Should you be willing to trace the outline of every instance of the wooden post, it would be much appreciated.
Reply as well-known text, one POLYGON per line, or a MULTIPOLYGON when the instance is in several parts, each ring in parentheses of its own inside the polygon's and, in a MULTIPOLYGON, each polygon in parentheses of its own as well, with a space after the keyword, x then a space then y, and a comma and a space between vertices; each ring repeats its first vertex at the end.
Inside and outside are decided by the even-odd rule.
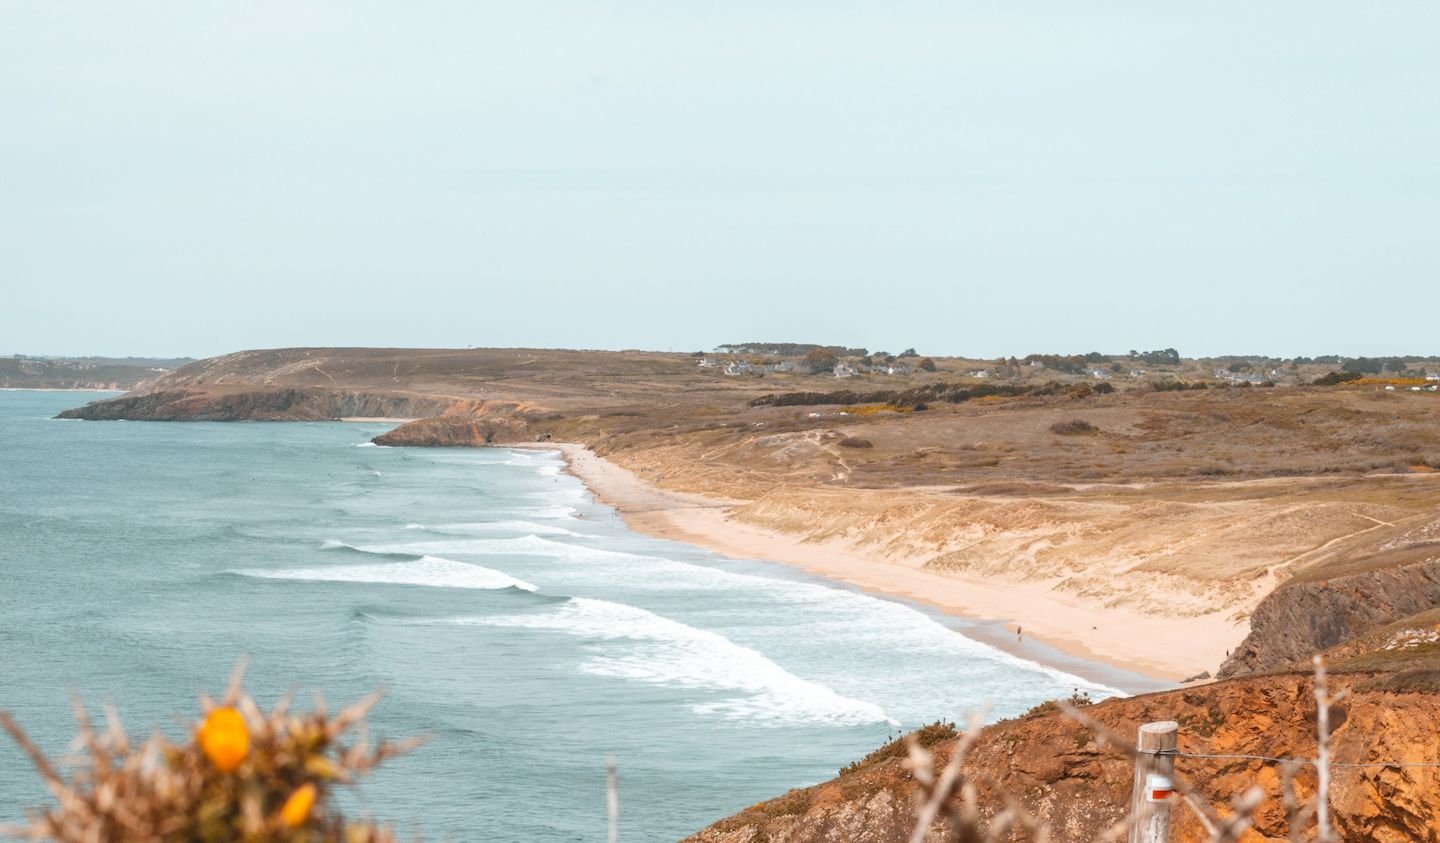
POLYGON ((1175 759, 1174 752, 1178 746, 1178 724, 1174 720, 1148 723, 1140 726, 1136 745, 1139 752, 1136 761, 1131 803, 1131 822, 1129 843, 1165 843, 1169 840, 1170 804, 1174 797, 1158 802, 1151 801, 1147 781, 1153 775, 1160 775, 1173 782, 1175 759))

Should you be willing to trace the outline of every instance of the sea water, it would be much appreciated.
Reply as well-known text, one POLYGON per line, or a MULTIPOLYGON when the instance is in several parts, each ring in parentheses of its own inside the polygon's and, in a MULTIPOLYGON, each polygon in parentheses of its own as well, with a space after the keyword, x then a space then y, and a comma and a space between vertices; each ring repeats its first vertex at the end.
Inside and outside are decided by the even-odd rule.
MULTIPOLYGON (((368 443, 389 425, 332 423, 161 423, 56 421, 54 413, 98 396, 68 393, 0 392, 0 701, 50 754, 64 753, 74 732, 68 701, 75 692, 94 707, 113 701, 136 738, 157 728, 181 738, 200 692, 220 693, 238 656, 249 657, 247 686, 264 706, 292 688, 322 692, 332 706, 384 688, 371 722, 373 735, 428 737, 421 749, 389 763, 347 798, 346 809, 385 818, 430 840, 602 841, 606 823, 605 758, 617 760, 623 841, 671 841, 759 800, 828 778, 896 733, 937 719, 956 720, 988 703, 993 720, 1080 688, 1101 697, 1112 689, 1005 653, 967 637, 958 622, 761 561, 732 561, 694 547, 632 533, 547 451, 397 449, 368 443)), ((0 746, 0 821, 16 820, 45 793, 25 759, 7 742, 0 746)))

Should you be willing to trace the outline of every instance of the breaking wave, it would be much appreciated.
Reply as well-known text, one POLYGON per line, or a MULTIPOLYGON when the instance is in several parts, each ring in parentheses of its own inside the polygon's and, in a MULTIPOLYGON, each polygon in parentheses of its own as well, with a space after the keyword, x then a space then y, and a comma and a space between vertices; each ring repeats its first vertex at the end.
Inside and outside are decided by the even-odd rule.
POLYGON ((554 630, 597 643, 580 670, 591 675, 612 677, 662 686, 739 693, 720 699, 689 704, 696 713, 777 725, 812 723, 856 725, 890 721, 879 705, 843 696, 826 687, 790 673, 760 652, 737 644, 716 633, 692 627, 634 606, 587 598, 573 598, 553 611, 529 614, 468 618, 452 621, 461 624, 554 630))
POLYGON ((388 584, 490 590, 513 588, 535 592, 536 586, 498 570, 434 556, 423 556, 417 559, 396 562, 289 569, 250 569, 236 572, 244 575, 271 579, 388 584))

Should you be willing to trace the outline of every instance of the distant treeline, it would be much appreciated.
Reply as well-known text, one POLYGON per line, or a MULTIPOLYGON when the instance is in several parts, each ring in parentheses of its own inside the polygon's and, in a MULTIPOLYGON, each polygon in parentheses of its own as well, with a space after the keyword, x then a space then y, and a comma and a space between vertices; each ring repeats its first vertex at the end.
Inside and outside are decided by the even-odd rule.
POLYGON ((1172 347, 1160 350, 1144 351, 1130 350, 1128 354, 1129 359, 1143 362, 1153 365, 1178 365, 1181 361, 1181 357, 1178 351, 1172 347))
POLYGON ((1107 383, 1091 384, 1066 384, 1051 382, 1041 386, 1029 387, 1019 385, 938 383, 902 390, 807 392, 791 392, 765 395, 750 401, 749 407, 884 404, 911 410, 923 410, 931 403, 961 403, 975 399, 996 396, 1012 397, 1069 394, 1078 397, 1091 394, 1108 394, 1114 392, 1114 387, 1107 383))
POLYGON ((1039 364, 1049 369, 1070 374, 1079 374, 1084 373, 1097 364, 1109 363, 1111 358, 1098 352, 1093 352, 1083 355, 1030 354, 1023 358, 1021 362, 1032 365, 1039 364))
POLYGON ((1379 374, 1383 372, 1400 373, 1409 370, 1409 361, 1420 362, 1428 362, 1434 358, 1404 358, 1398 357, 1380 358, 1358 357, 1343 359, 1340 364, 1343 371, 1365 374, 1379 374))
POLYGON ((816 351, 827 352, 838 357, 869 357, 867 348, 855 348, 799 343, 744 342, 723 344, 716 347, 717 352, 733 354, 767 354, 779 356, 802 357, 816 351))

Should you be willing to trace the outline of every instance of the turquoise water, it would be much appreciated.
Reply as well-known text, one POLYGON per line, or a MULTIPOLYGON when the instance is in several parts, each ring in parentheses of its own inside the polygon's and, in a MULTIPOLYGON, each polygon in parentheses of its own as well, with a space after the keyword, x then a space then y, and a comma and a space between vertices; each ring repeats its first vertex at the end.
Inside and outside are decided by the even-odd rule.
MULTIPOLYGON (((562 469, 558 455, 537 451, 388 449, 367 445, 386 425, 330 423, 153 423, 54 421, 51 415, 97 396, 0 391, 0 708, 11 710, 47 751, 62 752, 74 730, 67 704, 72 690, 91 702, 114 701, 135 736, 159 727, 179 735, 172 714, 194 711, 198 691, 220 692, 237 655, 250 656, 249 688, 265 706, 295 684, 341 703, 380 687, 389 693, 373 715, 373 733, 389 736, 430 735, 430 743, 384 768, 355 794, 352 805, 437 840, 604 840, 606 755, 618 760, 623 841, 673 840, 763 798, 825 779, 900 728, 960 716, 990 700, 998 718, 1078 688, 1105 688, 976 643, 938 616, 763 562, 741 562, 631 532, 562 469)), ((20 818, 20 804, 43 800, 43 789, 17 750, 0 743, 0 822, 20 818)))

